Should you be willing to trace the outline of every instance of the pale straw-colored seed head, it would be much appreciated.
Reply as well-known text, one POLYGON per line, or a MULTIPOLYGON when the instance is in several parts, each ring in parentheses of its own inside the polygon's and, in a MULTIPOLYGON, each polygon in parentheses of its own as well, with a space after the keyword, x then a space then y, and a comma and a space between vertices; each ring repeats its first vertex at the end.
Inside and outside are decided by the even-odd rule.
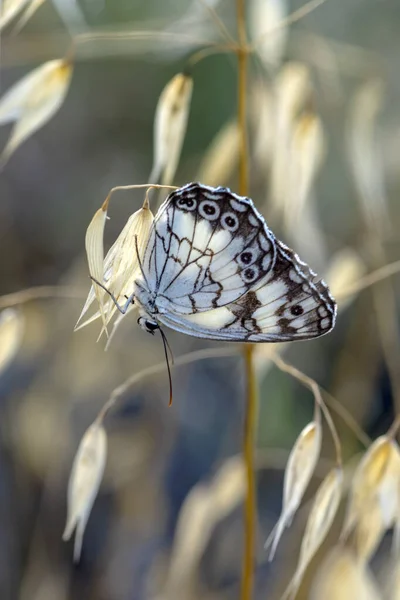
MULTIPOLYGON (((98 282, 103 283, 104 268, 103 264, 104 260, 104 249, 103 242, 105 225, 107 217, 107 203, 97 210, 90 223, 86 232, 85 241, 85 245, 88 263, 89 272, 90 276, 98 282)), ((106 321, 104 310, 104 291, 97 283, 93 281, 94 292, 99 305, 104 328, 106 321)))
POLYGON ((196 177, 196 180, 210 186, 225 185, 234 171, 237 165, 239 152, 239 133, 236 121, 230 121, 219 131, 209 147, 203 159, 196 177))
POLYGON ((285 202, 288 187, 287 170, 290 163, 290 151, 295 119, 306 104, 310 91, 310 74, 306 66, 300 63, 292 62, 286 64, 280 71, 275 80, 275 84, 272 90, 273 104, 273 116, 275 127, 273 138, 270 190, 270 195, 273 208, 279 215, 285 202))
POLYGON ((293 130, 290 142, 290 157, 287 176, 288 186, 283 212, 285 227, 290 230, 302 215, 306 203, 309 198, 316 175, 322 164, 325 153, 325 142, 322 123, 319 117, 311 112, 304 112, 293 122, 293 130))
POLYGON ((79 561, 84 531, 95 499, 99 489, 105 466, 107 450, 107 439, 105 430, 101 424, 95 422, 86 431, 79 446, 73 465, 68 486, 68 510, 66 526, 63 535, 63 541, 69 540, 75 529, 74 562, 79 561))
POLYGON ((320 547, 329 531, 338 509, 342 493, 343 483, 343 470, 339 467, 335 467, 329 472, 320 485, 315 496, 307 521, 306 526, 302 540, 298 565, 296 571, 285 595, 290 598, 294 598, 296 594, 306 570, 312 559, 320 547))
MULTIPOLYGON (((14 35, 19 32, 27 23, 46 0, 30 0, 24 10, 21 16, 14 27, 12 32, 14 35)), ((0 29, 1 31, 1 26, 0 29)))
POLYGON ((318 572, 312 586, 310 600, 382 600, 376 584, 366 565, 362 564, 354 555, 351 551, 345 548, 338 547, 331 552, 318 572))
POLYGON ((346 129, 348 146, 348 155, 358 193, 359 201, 367 224, 379 235, 384 235, 390 232, 391 227, 387 203, 382 160, 382 151, 380 146, 379 131, 377 127, 377 119, 383 104, 384 85, 381 79, 371 79, 362 85, 356 93, 350 106, 350 110, 346 129))
POLYGON ((0 31, 8 25, 24 8, 28 4, 30 0, 3 0, 0 4, 0 31))
MULTIPOLYGON (((341 537, 346 538, 357 526, 360 519, 368 518, 365 512, 369 505, 374 512, 380 512, 380 518, 376 517, 374 521, 374 529, 378 532, 380 527, 379 523, 381 518, 384 530, 394 525, 398 507, 400 460, 398 446, 389 436, 381 436, 369 448, 357 468, 352 481, 346 516, 341 537)), ((360 536, 364 536, 361 531, 360 536)))
POLYGON ((265 545, 266 548, 271 545, 269 560, 273 559, 278 544, 284 529, 290 525, 294 516, 298 509, 306 489, 312 477, 319 457, 322 438, 322 429, 320 420, 319 419, 308 424, 302 431, 297 439, 291 452, 285 469, 284 482, 283 504, 281 514, 278 521, 265 545))
POLYGON ((341 311, 351 303, 355 296, 354 294, 347 295, 346 291, 364 275, 366 270, 365 265, 358 253, 348 247, 337 252, 331 259, 325 279, 334 298, 341 299, 338 307, 341 311))
MULTIPOLYGON (((154 217, 145 200, 141 209, 131 215, 118 237, 108 252, 100 269, 100 261, 103 255, 102 245, 103 233, 105 222, 101 221, 102 213, 102 208, 96 214, 89 227, 87 237, 90 235, 89 242, 91 257, 90 262, 88 254, 89 269, 94 268, 103 275, 98 280, 102 282, 113 295, 118 302, 124 304, 126 300, 125 296, 131 296, 135 279, 140 273, 140 267, 138 257, 142 258, 148 239, 154 217)), ((76 329, 85 326, 101 316, 101 311, 97 312, 82 324, 79 323, 92 304, 96 296, 96 290, 105 316, 105 323, 108 324, 117 310, 114 302, 103 290, 94 284, 91 288, 77 323, 76 329)))
POLYGON ((282 61, 286 46, 288 33, 288 28, 284 20, 288 13, 288 6, 286 0, 252 0, 250 4, 250 17, 249 21, 251 38, 262 60, 268 69, 279 66, 282 61))
POLYGON ((158 180, 167 185, 172 183, 178 165, 187 125, 193 86, 193 81, 191 77, 179 72, 167 85, 160 96, 155 115, 154 134, 154 161, 150 181, 157 184, 158 180))
POLYGON ((374 554, 380 543, 385 532, 385 525, 383 515, 378 497, 373 495, 362 504, 359 509, 353 535, 353 545, 358 559, 362 562, 368 563, 371 558, 374 554))
POLYGON ((60 107, 64 100, 67 92, 72 74, 72 64, 65 60, 52 60, 42 65, 24 77, 2 96, 0 100, 0 124, 16 121, 2 155, 2 162, 6 162, 13 152, 32 134, 51 119, 60 107))
POLYGON ((171 555, 171 560, 165 588, 165 599, 170 600, 187 597, 186 588, 197 567, 207 543, 216 524, 234 509, 243 499, 245 492, 245 472, 242 457, 236 456, 226 460, 209 483, 201 483, 194 486, 185 501, 180 512, 171 555))
POLYGON ((0 374, 4 371, 14 358, 20 347, 24 330, 24 319, 22 313, 12 308, 8 308, 0 312, 0 374))

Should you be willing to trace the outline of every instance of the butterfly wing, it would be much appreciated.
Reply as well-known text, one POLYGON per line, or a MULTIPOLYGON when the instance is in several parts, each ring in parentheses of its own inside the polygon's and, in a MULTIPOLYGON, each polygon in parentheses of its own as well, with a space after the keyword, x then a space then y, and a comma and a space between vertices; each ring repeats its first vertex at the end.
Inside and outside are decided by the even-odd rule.
POLYGON ((274 237, 250 199, 237 196, 225 188, 211 188, 193 182, 173 192, 160 208, 154 221, 142 262, 143 275, 149 292, 155 298, 155 304, 160 313, 173 313, 179 315, 196 314, 223 306, 236 301, 263 279, 272 271, 276 256, 276 245, 274 237))
POLYGON ((198 337, 216 340, 259 342, 279 342, 312 339, 328 333, 334 326, 336 314, 336 304, 324 282, 315 280, 315 275, 308 266, 299 259, 295 253, 280 242, 276 240, 276 257, 273 269, 266 282, 255 286, 239 299, 225 306, 208 311, 185 316, 170 313, 160 315, 160 322, 178 331, 198 337))

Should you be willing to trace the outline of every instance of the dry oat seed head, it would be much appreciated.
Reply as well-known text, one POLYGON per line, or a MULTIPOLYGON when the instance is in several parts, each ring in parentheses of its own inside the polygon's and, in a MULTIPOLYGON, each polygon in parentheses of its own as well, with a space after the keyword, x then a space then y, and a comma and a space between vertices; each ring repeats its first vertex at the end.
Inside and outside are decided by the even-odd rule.
POLYGON ((0 4, 0 31, 4 28, 22 11, 24 7, 28 4, 29 0, 3 0, 0 4))
POLYGON ((338 309, 342 311, 344 307, 349 305, 354 298, 354 295, 345 295, 347 290, 365 274, 366 270, 365 265, 358 254, 352 249, 348 247, 337 252, 333 257, 329 265, 325 280, 328 284, 332 294, 336 299, 343 297, 339 303, 338 309))
POLYGON ((27 23, 32 17, 35 13, 46 0, 30 0, 25 10, 13 29, 13 35, 21 31, 21 30, 27 23))
POLYGON ((363 517, 365 507, 377 503, 375 508, 380 510, 383 524, 386 529, 394 525, 398 507, 399 481, 400 462, 398 446, 389 436, 381 436, 369 448, 357 468, 352 481, 346 516, 342 533, 342 539, 347 538, 357 525, 359 519, 363 517))
POLYGON ((342 493, 343 483, 343 470, 339 467, 335 467, 329 472, 320 485, 316 493, 307 521, 301 545, 298 566, 285 596, 291 598, 295 597, 305 572, 312 559, 320 547, 329 531, 338 509, 342 493))
POLYGON ((0 312, 0 374, 4 371, 14 358, 20 348, 24 327, 24 319, 22 314, 18 311, 11 308, 7 308, 0 312))
POLYGON ((377 124, 377 118, 382 107, 384 86, 380 79, 371 79, 359 88, 351 104, 347 127, 348 154, 358 192, 360 203, 366 220, 370 227, 381 236, 389 233, 391 229, 384 179, 384 170, 382 162, 382 150, 380 145, 379 130, 377 124))
POLYGON ((74 561, 78 563, 80 556, 84 531, 93 505, 99 489, 105 466, 107 450, 107 440, 106 433, 102 425, 96 422, 87 429, 82 439, 75 457, 68 485, 67 520, 63 536, 64 541, 69 540, 75 529, 74 561))
POLYGON ((288 8, 286 0, 252 0, 250 4, 250 32, 252 40, 257 46, 257 50, 267 69, 278 67, 282 61, 283 56, 286 48, 288 33, 288 28, 284 21, 288 13, 288 8))
MULTIPOLYGON (((154 217, 145 200, 143 207, 131 215, 118 237, 109 250, 104 260, 102 270, 102 278, 100 279, 114 295, 116 299, 125 301, 125 295, 130 296, 133 289, 133 283, 140 270, 137 255, 135 238, 137 238, 137 249, 140 257, 142 257, 148 238, 150 230, 154 217)), ((95 290, 92 286, 75 329, 85 326, 102 315, 98 312, 78 327, 81 320, 95 299, 95 290)), ((107 325, 117 310, 115 305, 110 298, 106 298, 101 294, 104 303, 103 308, 107 325)))
POLYGON ((2 162, 5 163, 16 149, 30 136, 43 125, 48 122, 61 106, 67 93, 72 73, 72 64, 65 60, 52 60, 35 69, 15 84, 0 98, 0 124, 16 121, 2 155, 2 162))
POLYGON ((324 562, 322 567, 318 572, 312 586, 310 600, 381 600, 376 584, 368 568, 357 560, 353 553, 347 549, 342 547, 338 547, 332 551, 324 562))
POLYGON ((309 198, 316 175, 322 165, 325 154, 325 143, 322 123, 319 117, 315 113, 307 112, 300 115, 293 124, 293 130, 290 148, 290 159, 288 167, 289 189, 286 195, 286 201, 284 206, 283 215, 286 227, 290 229, 293 225, 300 218, 306 203, 309 198))
MULTIPOLYGON (((102 206, 98 209, 88 227, 85 238, 85 245, 87 256, 89 271, 90 276, 100 282, 103 282, 104 266, 103 268, 104 256, 103 240, 104 234, 104 230, 107 217, 107 207, 102 206)), ((100 307, 100 311, 104 327, 106 323, 103 304, 104 296, 104 290, 99 287, 96 283, 93 283, 96 297, 100 307)))
POLYGON ((165 591, 165 597, 169 600, 185 597, 184 590, 185 584, 198 565, 215 525, 234 509, 243 499, 245 492, 245 473, 243 461, 239 455, 225 461, 209 483, 200 483, 193 488, 185 500, 179 515, 165 591))
POLYGON ((195 179, 209 186, 214 186, 225 185, 234 171, 237 165, 239 153, 239 133, 236 121, 230 121, 219 131, 209 147, 200 166, 198 174, 195 179))
POLYGON ((286 466, 284 478, 283 504, 281 514, 276 525, 266 543, 264 548, 268 548, 271 545, 269 560, 272 560, 275 554, 277 546, 285 528, 289 527, 295 514, 299 507, 304 494, 314 472, 319 457, 322 438, 322 429, 320 419, 319 419, 308 424, 299 435, 291 452, 286 466))
POLYGON ((272 90, 273 100, 273 115, 275 127, 273 138, 270 190, 270 196, 275 210, 280 214, 284 205, 288 191, 287 170, 291 160, 290 151, 293 135, 294 122, 298 114, 304 107, 308 99, 311 87, 309 70, 301 63, 292 62, 286 64, 280 71, 275 80, 275 84, 272 90))
POLYGON ((361 506, 358 512, 353 537, 353 543, 355 552, 357 557, 361 562, 368 563, 374 554, 379 545, 386 530, 383 515, 378 497, 374 495, 366 500, 361 506))
POLYGON ((155 115, 154 134, 154 161, 150 181, 155 182, 160 180, 165 185, 171 184, 175 175, 179 160, 186 130, 193 85, 192 77, 179 72, 165 87, 159 99, 155 115))

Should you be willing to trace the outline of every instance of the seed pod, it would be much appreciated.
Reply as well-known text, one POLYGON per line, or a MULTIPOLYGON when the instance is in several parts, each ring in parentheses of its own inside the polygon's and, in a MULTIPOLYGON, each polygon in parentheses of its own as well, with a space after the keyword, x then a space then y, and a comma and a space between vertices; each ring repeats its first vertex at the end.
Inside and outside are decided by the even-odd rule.
POLYGON ((332 551, 324 562, 313 583, 309 600, 379 600, 381 599, 375 582, 367 566, 359 562, 351 551, 341 547, 338 547, 332 551))
POLYGON ((350 112, 346 129, 348 146, 348 155, 357 189, 361 207, 368 225, 381 237, 389 234, 391 227, 386 195, 384 170, 377 123, 377 118, 383 105, 384 85, 381 79, 371 79, 362 85, 358 90, 350 106, 350 112))
POLYGON ((4 28, 22 11, 24 7, 28 4, 29 0, 3 0, 0 6, 0 32, 4 28))
POLYGON ((234 171, 237 165, 239 152, 239 133, 236 122, 228 122, 218 133, 208 149, 197 174, 196 180, 210 186, 224 185, 228 181, 230 176, 234 171))
POLYGON ((67 93, 72 73, 72 64, 65 60, 52 60, 42 65, 24 77, 5 93, 0 100, 0 124, 15 121, 14 127, 2 155, 2 162, 6 162, 15 150, 30 136, 43 125, 48 122, 61 106, 67 93))
POLYGON ((281 63, 283 55, 285 51, 288 33, 288 26, 283 22, 288 13, 288 9, 286 0, 253 0, 250 4, 250 33, 260 55, 267 68, 276 67, 281 63))
POLYGON ((287 177, 289 183, 283 210, 283 217, 287 228, 291 230, 301 217, 310 194, 315 177, 322 164, 325 153, 325 143, 323 129, 320 118, 312 112, 305 112, 294 121, 289 151, 290 155, 287 177))
POLYGON ((164 89, 160 97, 156 110, 154 132, 154 161, 150 182, 155 184, 159 179, 165 185, 171 184, 175 175, 180 156, 186 130, 191 98, 193 85, 193 79, 186 74, 180 73, 171 80, 164 89))
POLYGON ((341 250, 334 255, 330 262, 327 274, 325 278, 328 284, 334 298, 342 298, 338 308, 341 310, 353 300, 354 295, 348 295, 346 291, 365 274, 365 265, 358 254, 348 247, 341 250))
POLYGON ((305 572, 312 559, 323 542, 331 526, 337 511, 341 498, 343 482, 343 470, 339 467, 334 467, 328 474, 322 482, 317 491, 307 522, 301 545, 299 561, 296 571, 285 595, 294 598, 300 585, 305 572))
POLYGON ((22 315, 19 311, 9 308, 0 312, 0 374, 6 369, 17 353, 20 346, 24 328, 24 320, 22 315))
POLYGON ((69 540, 75 528, 74 561, 78 562, 80 557, 83 535, 93 504, 99 489, 104 470, 107 450, 107 440, 106 433, 102 425, 95 423, 88 428, 82 439, 74 461, 68 487, 68 512, 66 525, 63 535, 63 541, 69 540))
POLYGON ((359 464, 353 477, 347 511, 342 533, 342 538, 346 538, 354 529, 367 506, 377 505, 374 510, 380 510, 383 524, 386 529, 394 524, 398 504, 400 459, 397 445, 389 436, 381 436, 372 444, 359 464))
MULTIPOLYGON (((97 210, 93 218, 88 227, 85 238, 85 244, 90 276, 102 284, 103 281, 103 271, 104 251, 103 244, 104 230, 107 217, 107 202, 101 208, 97 210)), ((93 282, 94 291, 99 305, 104 327, 106 322, 103 305, 104 290, 95 282, 93 282)))
POLYGON ((320 421, 318 420, 310 423, 304 428, 297 439, 289 457, 287 465, 285 470, 283 504, 282 511, 278 521, 266 543, 265 548, 271 546, 269 560, 273 559, 277 546, 285 528, 289 527, 295 514, 298 509, 306 489, 314 472, 319 457, 322 438, 322 430, 320 421))
MULTIPOLYGON (((102 281, 107 288, 113 293, 117 301, 123 299, 122 304, 126 303, 125 295, 129 297, 132 293, 134 280, 140 272, 140 268, 137 253, 142 258, 147 242, 152 223, 155 218, 145 202, 142 208, 131 215, 120 234, 108 252, 103 264, 102 270, 103 274, 102 281)), ((95 286, 92 286, 78 321, 75 329, 85 326, 99 317, 101 313, 97 313, 80 325, 80 321, 91 305, 95 297, 95 286)), ((102 295, 104 302, 104 312, 106 316, 106 325, 111 320, 117 309, 111 298, 107 298, 102 295)))

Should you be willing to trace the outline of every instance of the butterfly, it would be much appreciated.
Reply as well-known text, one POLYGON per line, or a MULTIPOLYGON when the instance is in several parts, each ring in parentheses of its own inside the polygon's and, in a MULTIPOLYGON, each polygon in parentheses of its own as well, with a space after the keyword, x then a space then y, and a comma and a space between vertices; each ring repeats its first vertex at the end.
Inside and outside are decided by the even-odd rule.
POLYGON ((152 333, 163 325, 192 336, 214 340, 245 342, 278 342, 304 340, 321 336, 332 330, 336 316, 336 304, 326 284, 288 247, 276 238, 250 198, 238 196, 225 187, 210 187, 197 183, 190 183, 170 193, 156 214, 143 255, 138 256, 141 274, 134 281, 132 294, 122 312, 133 302, 139 309, 139 325, 146 331, 152 333))

